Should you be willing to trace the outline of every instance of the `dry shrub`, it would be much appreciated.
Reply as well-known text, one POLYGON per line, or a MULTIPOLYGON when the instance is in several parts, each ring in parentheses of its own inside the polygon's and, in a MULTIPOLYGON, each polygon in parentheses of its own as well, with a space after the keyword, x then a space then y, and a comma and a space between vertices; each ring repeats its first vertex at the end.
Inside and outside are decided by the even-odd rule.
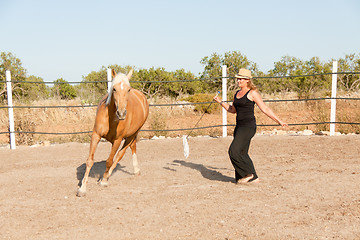
POLYGON ((51 139, 52 142, 59 143, 75 142, 86 143, 90 143, 91 137, 91 133, 86 133, 82 134, 75 134, 59 135, 53 136, 51 139))
MULTIPOLYGON (((319 100, 317 101, 302 101, 280 102, 268 102, 266 103, 281 119, 290 124, 294 123, 313 123, 330 122, 330 116, 331 100, 319 100)), ((357 110, 360 106, 360 102, 355 100, 337 100, 337 107, 336 122, 360 122, 360 112, 357 110)), ((329 131, 330 124, 317 124, 315 125, 308 125, 290 126, 286 129, 294 131, 301 131, 307 129, 317 132, 322 131, 329 131)), ((347 134, 348 133, 359 133, 360 125, 336 124, 336 131, 347 134)), ((275 123, 264 114, 256 106, 255 113, 258 124, 273 124, 275 123)), ((279 129, 279 127, 259 127, 260 131, 266 130, 279 129)), ((286 96, 285 99, 291 99, 291 97, 286 96)))
MULTIPOLYGON (((168 112, 163 110, 164 109, 160 109, 160 107, 154 107, 150 112, 147 120, 149 123, 151 131, 152 130, 166 130, 167 128, 167 123, 166 119, 168 119, 168 112)), ((154 134, 152 135, 159 135, 166 136, 168 132, 166 131, 156 131, 152 133, 154 134)))
MULTIPOLYGON (((337 108, 336 121, 339 122, 355 122, 360 123, 360 103, 359 101, 339 100, 337 102, 337 108)), ((360 134, 360 125, 356 124, 339 124, 335 126, 337 127, 336 131, 338 131, 342 133, 353 133, 360 134)))
MULTIPOLYGON (((272 109, 277 116, 284 121, 289 124, 298 123, 306 123, 311 122, 310 117, 311 119, 311 114, 309 111, 309 106, 304 102, 266 102, 265 104, 272 109)), ((272 125, 276 124, 273 120, 268 117, 255 105, 255 114, 258 125, 272 125)), ((276 129, 280 129, 280 126, 259 126, 257 131, 266 131, 276 129)), ((305 129, 309 126, 303 126, 290 126, 285 130, 296 131, 300 131, 305 129)))
MULTIPOLYGON (((49 108, 41 109, 37 108, 27 109, 14 109, 16 124, 16 131, 43 132, 80 132, 92 130, 96 113, 96 107, 86 108, 79 107, 75 108, 49 108)), ((149 116, 142 130, 156 130, 154 131, 140 131, 140 137, 145 138, 150 138, 155 135, 173 137, 189 134, 190 131, 155 131, 159 130, 193 128, 203 114, 203 111, 196 111, 194 105, 179 105, 173 106, 150 107, 149 116)), ((290 124, 293 123, 330 122, 330 100, 322 100, 320 101, 280 102, 265 102, 281 119, 290 124)), ((59 135, 16 134, 17 144, 32 144, 43 141, 48 141, 58 143, 74 141, 79 142, 90 142, 90 138, 91 134, 59 135)), ((337 100, 337 110, 336 121, 343 122, 360 122, 360 101, 342 100, 337 100)), ((61 105, 70 106, 76 106, 81 105, 80 100, 64 101, 66 100, 52 99, 54 100, 39 101, 28 104, 35 106, 57 106, 61 105)), ((222 124, 220 110, 214 110, 213 114, 205 114, 197 127, 202 127, 222 124)), ((306 129, 317 131, 329 130, 329 124, 322 124, 318 125, 291 126, 283 130, 300 131, 306 129)), ((191 136, 203 135, 218 136, 222 136, 222 127, 208 128, 191 131, 191 136)), ((0 132, 8 132, 8 109, 0 109, 0 132)), ((345 133, 360 133, 360 125, 345 125, 336 124, 336 130, 345 133)), ((259 108, 255 106, 255 113, 258 124, 274 124, 274 122, 261 112, 259 108)), ((173 99, 159 98, 150 100, 151 104, 164 103, 174 103, 173 99)), ((9 143, 9 134, 0 134, 0 144, 9 143)), ((258 127, 258 132, 275 129, 280 129, 280 126, 272 127, 258 127)), ((235 124, 235 115, 228 113, 228 124, 235 124)), ((228 135, 231 136, 233 131, 233 127, 228 127, 228 135)), ((276 99, 276 96, 264 96, 264 99, 276 99)), ((294 99, 292 95, 280 97, 286 99, 294 99)), ((212 101, 209 97, 203 101, 212 101)), ((213 105, 219 107, 218 103, 213 105)))
MULTIPOLYGON (((9 130, 9 123, 8 114, 8 110, 4 108, 5 109, 0 109, 0 132, 8 132, 9 130)), ((0 134, 0 144, 9 143, 9 134, 0 134)))
MULTIPOLYGON (((68 133, 76 132, 91 131, 93 127, 96 111, 96 107, 77 107, 75 108, 18 108, 14 109, 15 127, 15 131, 45 132, 56 133, 68 133)), ((46 134, 34 134, 18 133, 16 136, 16 140, 18 144, 25 144, 30 145, 38 142, 47 141, 59 143, 72 141, 81 142, 90 142, 90 134, 66 134, 62 135, 46 134)), ((81 105, 79 100, 70 100, 70 101, 55 99, 48 99, 50 100, 38 101, 33 102, 28 105, 37 106, 77 106, 81 105)), ((8 121, 7 116, 6 119, 2 116, 0 119, 1 122, 8 121)), ((8 139, 1 138, 0 140, 8 141, 8 139)), ((7 110, 5 115, 8 115, 7 110)), ((14 104, 18 106, 20 104, 14 104)), ((6 124, 8 127, 8 122, 6 124)))
POLYGON ((214 128, 211 128, 208 130, 209 134, 209 136, 214 137, 223 135, 222 134, 222 129, 218 127, 214 128))
POLYGON ((16 144, 19 145, 32 145, 35 143, 34 132, 36 128, 36 124, 30 119, 25 119, 20 119, 15 121, 15 131, 24 132, 28 132, 26 133, 17 133, 15 134, 16 144))
MULTIPOLYGON (((145 124, 141 129, 152 130, 160 130, 175 129, 188 128, 193 127, 194 122, 188 119, 193 116, 197 116, 197 112, 194 111, 194 106, 190 105, 175 105, 171 106, 156 106, 150 107, 149 115, 147 120, 145 124)), ((156 136, 161 136, 176 137, 185 133, 182 131, 140 131, 140 137, 149 138, 156 136)), ((150 104, 171 104, 178 103, 176 104, 187 103, 183 101, 175 102, 169 98, 158 98, 150 100, 150 104)))
MULTIPOLYGON (((329 100, 325 100, 325 102, 323 101, 309 102, 307 103, 308 107, 308 111, 313 113, 311 116, 312 123, 313 122, 319 123, 324 122, 329 122, 330 120, 330 104, 329 100)), ((320 124, 318 125, 314 125, 315 129, 315 131, 319 132, 320 131, 329 131, 330 126, 328 125, 330 124, 320 124)))

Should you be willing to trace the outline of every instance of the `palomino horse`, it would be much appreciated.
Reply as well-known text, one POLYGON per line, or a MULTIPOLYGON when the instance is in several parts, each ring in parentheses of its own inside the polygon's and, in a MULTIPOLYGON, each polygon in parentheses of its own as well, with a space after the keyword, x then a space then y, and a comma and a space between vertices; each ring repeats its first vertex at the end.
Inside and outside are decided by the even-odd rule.
POLYGON ((132 153, 133 165, 135 174, 139 174, 140 170, 138 166, 136 151, 136 147, 137 135, 147 118, 149 111, 149 105, 145 96, 139 91, 130 87, 129 79, 132 77, 133 69, 126 75, 121 73, 117 74, 112 70, 113 81, 109 94, 104 97, 98 106, 94 128, 92 134, 90 146, 90 152, 86 164, 86 168, 80 189, 78 189, 77 196, 84 196, 86 193, 86 186, 89 174, 94 162, 94 154, 101 137, 112 143, 112 146, 110 154, 106 162, 106 170, 101 181, 101 185, 106 186, 108 185, 108 180, 112 172, 125 153, 126 149, 130 146, 132 153), (115 161, 114 160, 115 155, 123 139, 125 139, 121 149, 116 156, 115 161))

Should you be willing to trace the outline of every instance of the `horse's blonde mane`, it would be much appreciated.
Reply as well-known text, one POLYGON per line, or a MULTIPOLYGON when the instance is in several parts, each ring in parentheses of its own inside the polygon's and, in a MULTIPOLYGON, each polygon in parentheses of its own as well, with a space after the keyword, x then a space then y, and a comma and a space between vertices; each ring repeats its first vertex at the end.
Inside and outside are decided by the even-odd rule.
POLYGON ((113 86, 121 82, 122 82, 127 85, 130 86, 130 83, 126 74, 120 73, 118 73, 113 79, 112 81, 110 90, 106 101, 106 105, 109 105, 110 103, 113 91, 113 86))

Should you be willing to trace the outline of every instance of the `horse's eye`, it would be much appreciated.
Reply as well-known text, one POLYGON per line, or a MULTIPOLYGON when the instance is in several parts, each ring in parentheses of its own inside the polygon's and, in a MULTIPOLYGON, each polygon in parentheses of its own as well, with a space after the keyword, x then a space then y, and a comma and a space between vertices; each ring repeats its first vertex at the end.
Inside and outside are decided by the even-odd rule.
POLYGON ((116 90, 117 89, 113 88, 113 92, 116 92, 116 90))
POLYGON ((129 93, 131 89, 129 89, 128 91, 129 93))

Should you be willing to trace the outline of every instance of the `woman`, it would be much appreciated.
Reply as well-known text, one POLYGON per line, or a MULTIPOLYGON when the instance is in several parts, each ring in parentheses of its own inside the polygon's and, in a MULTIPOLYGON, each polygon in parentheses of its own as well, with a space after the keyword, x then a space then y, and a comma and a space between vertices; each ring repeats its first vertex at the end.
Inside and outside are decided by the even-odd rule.
POLYGON ((240 69, 238 74, 235 77, 240 89, 235 93, 232 105, 225 103, 218 96, 214 97, 214 100, 219 103, 226 110, 231 113, 236 114, 236 126, 234 132, 234 138, 229 148, 228 152, 232 163, 235 169, 235 177, 236 183, 259 182, 259 179, 257 175, 252 161, 248 154, 250 142, 256 131, 256 122, 254 114, 254 104, 256 103, 260 110, 284 128, 287 124, 280 120, 269 107, 265 105, 261 97, 252 81, 251 71, 246 69, 240 69))

